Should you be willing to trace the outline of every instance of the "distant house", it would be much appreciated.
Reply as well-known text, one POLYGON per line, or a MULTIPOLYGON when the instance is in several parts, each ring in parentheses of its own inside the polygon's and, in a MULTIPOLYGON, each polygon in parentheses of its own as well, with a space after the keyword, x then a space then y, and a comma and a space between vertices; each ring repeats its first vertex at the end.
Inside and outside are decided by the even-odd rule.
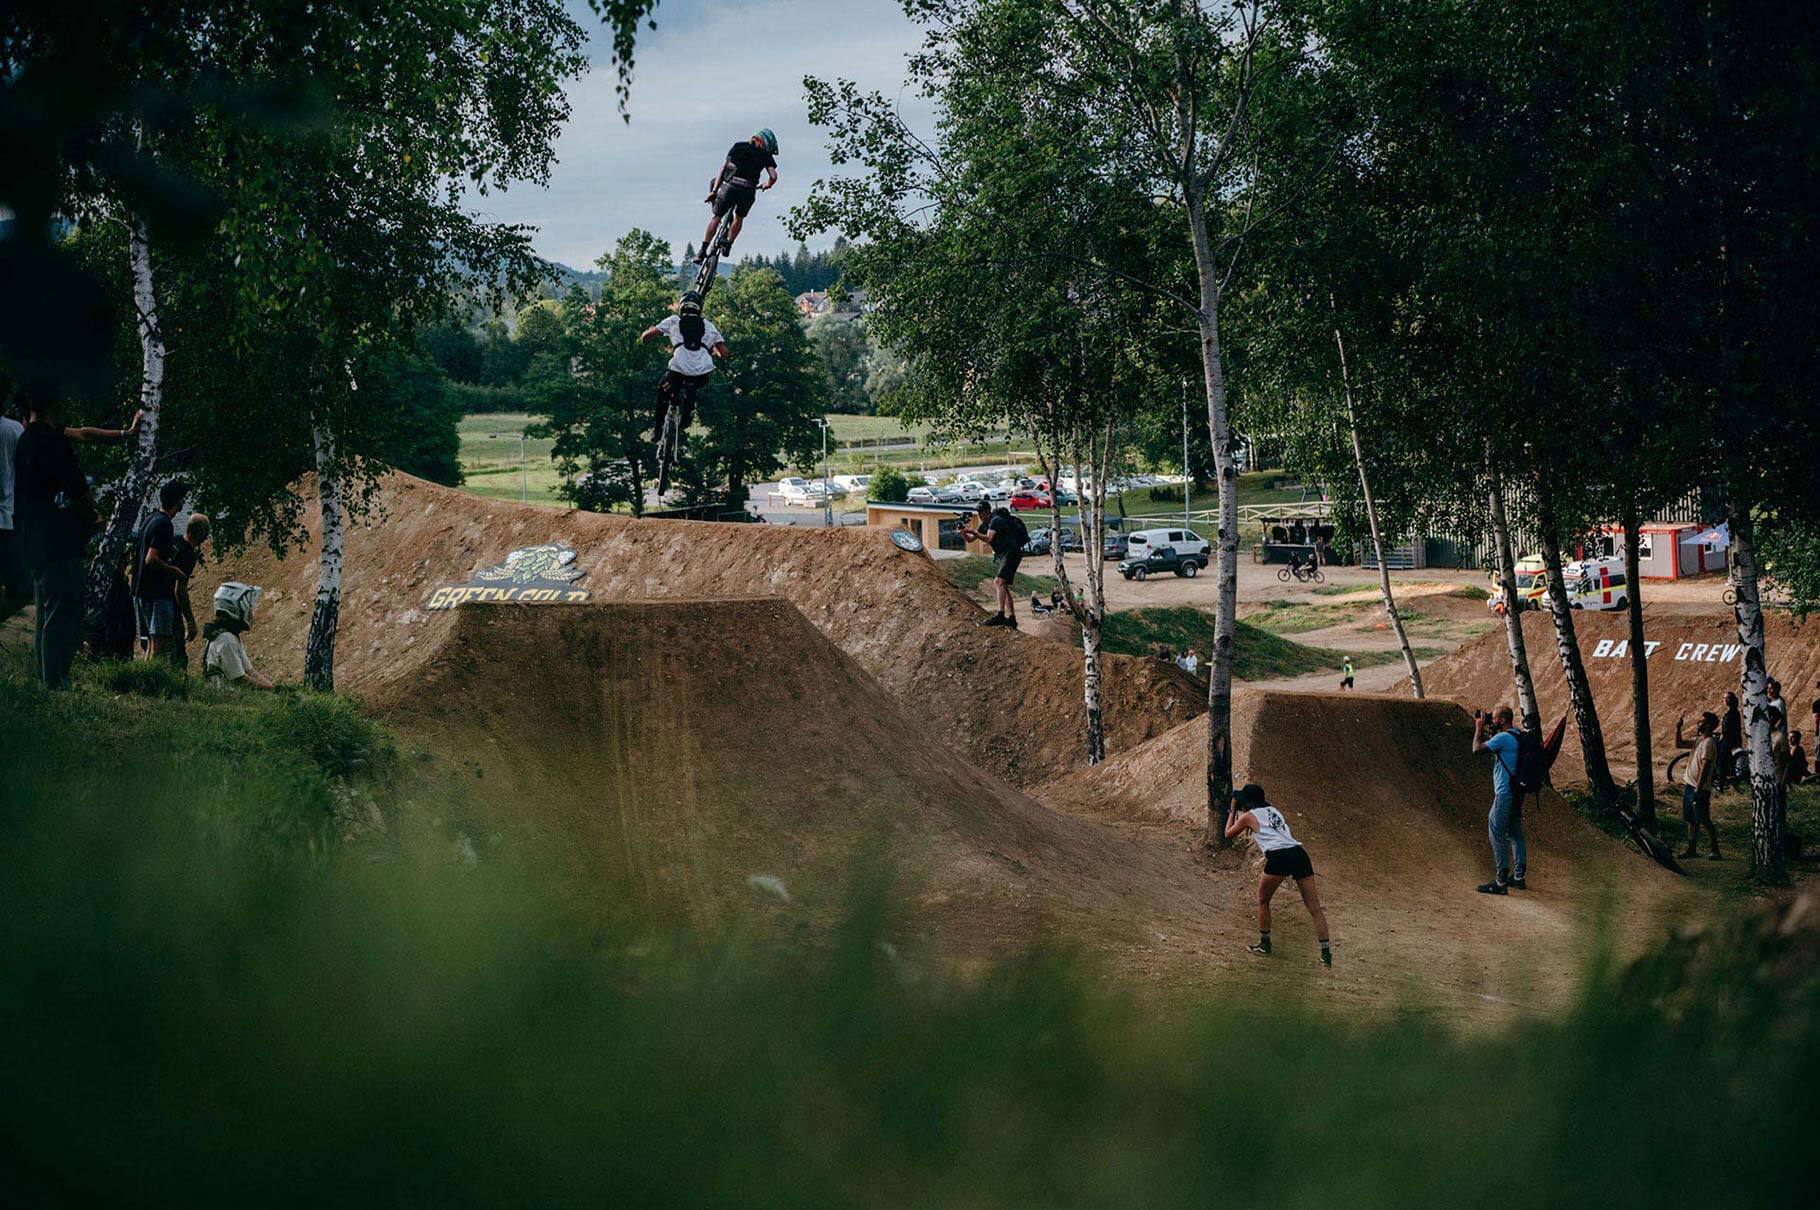
POLYGON ((795 301, 800 314, 807 319, 827 312, 829 306, 827 293, 823 291, 808 291, 797 295, 795 301))
POLYGON ((854 290, 835 302, 827 291, 808 291, 797 295, 795 301, 800 314, 807 319, 830 314, 849 319, 857 318, 870 308, 868 294, 866 290, 854 290))

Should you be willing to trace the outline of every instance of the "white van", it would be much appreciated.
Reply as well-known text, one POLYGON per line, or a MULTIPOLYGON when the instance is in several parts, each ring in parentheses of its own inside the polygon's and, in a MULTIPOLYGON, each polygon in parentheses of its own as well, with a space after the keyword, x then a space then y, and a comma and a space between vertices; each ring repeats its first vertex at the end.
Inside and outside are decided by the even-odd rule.
POLYGON ((1148 554, 1151 549, 1164 546, 1174 547, 1180 554, 1197 554, 1205 561, 1210 559, 1210 543, 1193 530, 1179 529, 1149 529, 1132 532, 1128 536, 1128 556, 1134 558, 1140 558, 1148 554))
POLYGON ((845 489, 850 493, 864 494, 869 486, 871 476, 867 474, 858 474, 854 475, 839 475, 833 477, 833 483, 845 489))

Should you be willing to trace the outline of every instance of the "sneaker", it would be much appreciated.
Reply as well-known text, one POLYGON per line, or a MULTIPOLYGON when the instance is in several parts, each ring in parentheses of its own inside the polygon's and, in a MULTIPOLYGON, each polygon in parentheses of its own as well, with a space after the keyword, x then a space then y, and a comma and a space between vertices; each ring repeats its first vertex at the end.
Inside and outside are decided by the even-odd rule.
POLYGON ((1526 890, 1526 880, 1520 876, 1512 879, 1506 884, 1510 889, 1522 890, 1526 890))
POLYGON ((1258 956, 1271 956, 1272 951, 1269 947, 1253 943, 1247 946, 1248 952, 1258 956))
POLYGON ((1323 966, 1331 968, 1333 964, 1331 949, 1323 949, 1320 953, 1320 961, 1323 966))
POLYGON ((1721 854, 1717 849, 1708 854, 1708 860, 1717 861, 1723 860, 1721 854))
POLYGON ((1480 894, 1504 895, 1508 893, 1507 884, 1495 880, 1486 884, 1479 885, 1476 889, 1480 894))
POLYGON ((1005 621, 1005 625, 1014 630, 1018 629, 1018 623, 1015 617, 1008 617, 1005 621))
POLYGON ((1005 626, 1011 623, 1003 614, 995 614, 980 624, 985 627, 1005 626))

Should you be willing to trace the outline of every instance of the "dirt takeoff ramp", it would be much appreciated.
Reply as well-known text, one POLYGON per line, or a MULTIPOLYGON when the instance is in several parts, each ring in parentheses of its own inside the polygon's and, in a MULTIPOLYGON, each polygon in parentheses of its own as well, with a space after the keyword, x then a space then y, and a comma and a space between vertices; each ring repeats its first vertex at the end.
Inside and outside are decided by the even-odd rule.
MULTIPOLYGON (((574 554, 563 574, 576 573, 573 589, 601 601, 767 596, 784 598, 904 707, 952 736, 976 763, 1022 786, 1052 777, 1085 757, 1085 728, 1079 653, 1029 635, 977 627, 986 616, 927 555, 899 550, 882 530, 648 520, 499 502, 392 473, 383 479, 371 520, 348 531, 337 654, 337 688, 374 701, 415 690, 420 662, 439 649, 454 625, 454 612, 429 608, 439 590, 500 566, 512 552, 559 545, 574 554)), ((205 588, 231 577, 266 587, 251 651, 262 669, 289 680, 300 678, 317 574, 318 552, 313 480, 301 484, 310 538, 280 561, 261 548, 208 570, 205 588)), ((1155 660, 1108 656, 1105 673, 1109 747, 1131 746, 1203 710, 1203 692, 1178 671, 1155 660)))
MULTIPOLYGON (((1492 871, 1486 819, 1491 793, 1490 757, 1470 754, 1471 719, 1453 702, 1385 695, 1240 690, 1233 702, 1236 780, 1260 782, 1313 856, 1337 937, 1346 939, 1350 959, 1469 995, 1545 1004, 1569 986, 1593 936, 1625 944, 1663 935, 1688 890, 1682 882, 1574 815, 1553 795, 1526 817, 1533 889, 1499 898, 1474 893, 1492 871)), ((1060 810, 1184 833, 1204 827, 1207 723, 1201 718, 1091 769, 1052 782, 1037 795, 1060 810)), ((1293 894, 1278 913, 1292 928, 1304 929, 1293 894)))
POLYGON ((1157 936, 1199 937, 1215 903, 1214 888, 1161 845, 1049 810, 975 767, 905 711, 785 601, 762 599, 528 606, 464 604, 409 691, 388 696, 384 714, 411 740, 433 754, 453 790, 447 808, 484 836, 499 834, 579 896, 677 921, 714 921, 732 904, 782 901, 765 877, 779 879, 795 910, 835 912, 838 889, 869 850, 889 856, 911 917, 963 956, 992 955, 1044 933, 1113 952, 1155 947, 1157 936))
MULTIPOLYGON (((1702 710, 1722 711, 1724 693, 1738 689, 1742 657, 1735 621, 1728 613, 1696 616, 1645 613, 1650 691, 1652 746, 1658 784, 1672 755, 1676 717, 1687 714, 1689 733, 1702 710)), ((1612 763, 1623 768, 1636 767, 1635 717, 1627 617, 1614 613, 1575 613, 1575 628, 1612 763)), ((1515 697, 1503 628, 1468 644, 1424 670, 1425 685, 1431 693, 1481 707, 1514 703, 1515 697)), ((1820 678, 1820 622, 1798 623, 1774 611, 1766 616, 1765 638, 1769 674, 1781 680, 1795 730, 1809 731, 1816 678, 1820 678)), ((1523 616, 1526 649, 1547 726, 1570 710, 1551 618, 1531 611, 1523 616)), ((1561 757, 1554 769, 1555 780, 1565 785, 1585 781, 1578 734, 1569 718, 1561 757)))

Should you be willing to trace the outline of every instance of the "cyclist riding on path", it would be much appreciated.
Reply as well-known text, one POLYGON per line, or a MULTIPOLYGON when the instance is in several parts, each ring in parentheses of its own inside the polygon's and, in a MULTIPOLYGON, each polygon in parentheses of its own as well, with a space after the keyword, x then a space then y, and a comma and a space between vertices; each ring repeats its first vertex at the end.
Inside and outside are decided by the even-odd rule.
POLYGON ((678 313, 667 317, 640 334, 640 344, 661 333, 670 340, 673 352, 658 389, 658 404, 654 432, 661 438, 668 409, 672 402, 680 402, 682 409, 677 432, 685 432, 691 422, 696 393, 712 377, 715 357, 726 358, 728 351, 723 334, 702 314, 702 296, 691 290, 683 296, 678 313))
POLYGON ((734 215, 723 242, 723 251, 730 251, 755 200, 757 190, 773 188, 778 178, 776 159, 778 144, 775 134, 768 128, 762 128, 746 140, 733 144, 719 173, 711 182, 707 201, 713 205, 713 210, 696 263, 704 261, 710 253, 717 225, 730 208, 734 215), (762 183, 758 180, 762 172, 766 178, 762 183))
POLYGON ((1283 881, 1292 877, 1311 917, 1320 947, 1320 962, 1327 967, 1332 965, 1328 924, 1316 888, 1316 876, 1308 853, 1290 832, 1282 813, 1268 803, 1262 786, 1248 783, 1237 792, 1223 833, 1229 840, 1249 831, 1265 859, 1256 894, 1259 941, 1247 948, 1258 956, 1271 956, 1271 900, 1283 881))

